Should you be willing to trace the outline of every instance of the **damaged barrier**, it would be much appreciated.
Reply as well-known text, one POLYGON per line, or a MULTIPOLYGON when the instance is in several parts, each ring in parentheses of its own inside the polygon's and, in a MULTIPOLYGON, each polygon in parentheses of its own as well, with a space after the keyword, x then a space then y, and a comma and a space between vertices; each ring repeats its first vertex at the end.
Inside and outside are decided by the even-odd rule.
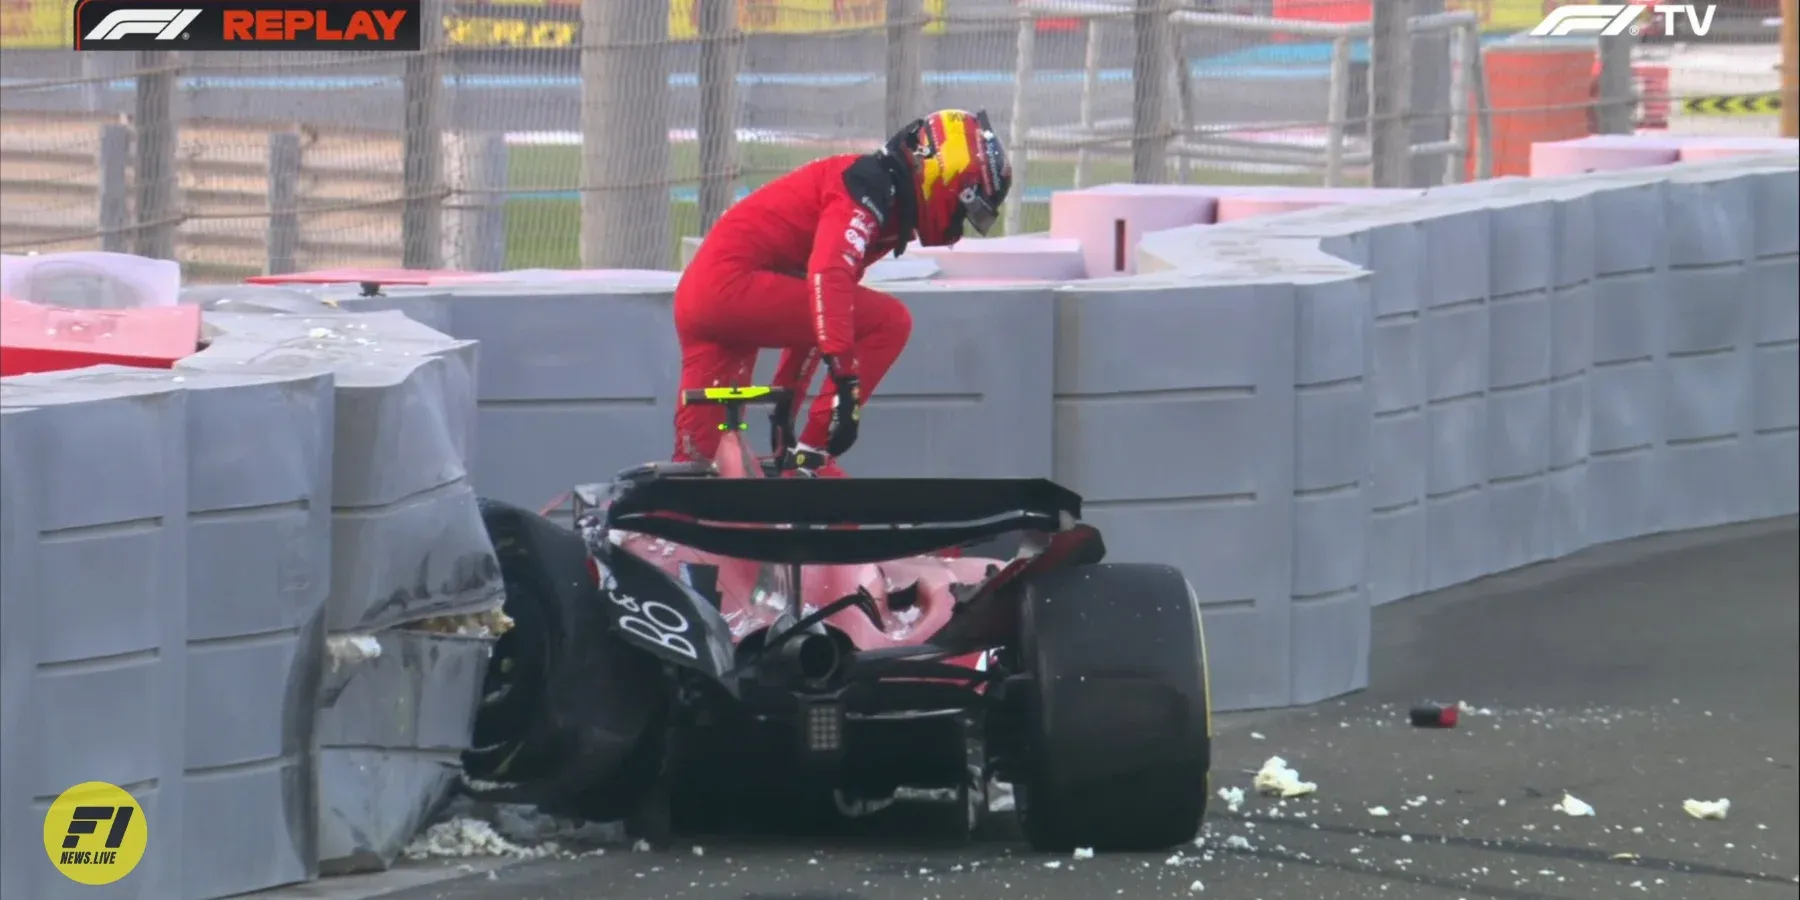
MULTIPOLYGON (((1241 196, 1288 212, 1260 218, 1192 211, 1193 200, 1158 201, 1176 220, 1126 230, 1127 248, 1088 259, 1089 243, 1008 247, 1003 272, 957 269, 982 280, 888 281, 914 314, 914 341, 874 400, 849 468, 866 475, 1050 475, 1081 492, 1115 559, 1171 562, 1185 569, 1206 607, 1216 706, 1227 709, 1306 703, 1366 684, 1370 607, 1625 537, 1791 513, 1799 507, 1800 184, 1791 155, 1497 181, 1299 210, 1310 198, 1241 196), (1116 264, 1137 274, 1056 284, 1020 277, 1038 251, 1062 267, 1116 264)), ((602 281, 507 284, 502 277, 391 287, 371 298, 346 285, 194 288, 183 299, 204 306, 212 346, 165 373, 105 368, 5 380, 0 396, 4 526, 0 620, 2 894, 25 896, 213 897, 387 861, 425 817, 465 743, 488 641, 446 617, 494 608, 500 590, 472 491, 535 509, 572 485, 667 452, 676 364, 668 276, 626 272, 602 281), (152 851, 137 874, 105 891, 68 883, 42 861, 40 797, 95 778, 132 788, 151 816, 152 851)), ((938 258, 944 272, 983 255, 978 247, 938 258)))
POLYGON ((4 591, 0 606, 0 684, 5 690, 0 809, 0 894, 54 900, 61 897, 213 898, 389 863, 443 800, 465 749, 490 643, 479 615, 495 616, 502 599, 497 565, 462 463, 473 439, 474 348, 393 313, 351 314, 324 309, 304 318, 273 310, 205 313, 210 346, 166 371, 105 366, 0 381, 4 486, 4 591), (99 889, 65 879, 48 864, 42 842, 43 798, 93 779, 124 786, 140 799, 150 824, 149 851, 129 878, 99 889))

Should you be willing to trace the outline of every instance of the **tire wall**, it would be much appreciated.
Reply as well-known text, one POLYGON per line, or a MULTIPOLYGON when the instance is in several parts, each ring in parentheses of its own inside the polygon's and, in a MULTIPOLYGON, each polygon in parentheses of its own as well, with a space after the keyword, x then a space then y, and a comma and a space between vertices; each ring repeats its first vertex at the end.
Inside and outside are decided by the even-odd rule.
MULTIPOLYGON (((913 343, 876 396, 848 467, 857 475, 1052 476, 1082 492, 1116 559, 1180 565, 1205 602, 1216 706, 1227 710, 1308 703, 1367 684, 1370 607, 1634 535, 1794 513, 1800 506, 1796 436, 1797 181, 1795 160, 1764 157, 1460 186, 1403 198, 1150 232, 1134 240, 1136 275, 1062 285, 888 282, 915 315, 913 343)), ((103 367, 0 382, 0 895, 39 898, 211 898, 388 862, 441 794, 467 734, 488 642, 402 627, 499 603, 499 580, 472 491, 536 509, 570 486, 668 452, 677 365, 666 281, 399 289, 369 300, 338 289, 196 288, 213 343, 168 373, 103 367), (111 780, 143 798, 152 847, 136 874, 106 889, 75 885, 50 868, 40 841, 44 798, 84 780, 111 780)))

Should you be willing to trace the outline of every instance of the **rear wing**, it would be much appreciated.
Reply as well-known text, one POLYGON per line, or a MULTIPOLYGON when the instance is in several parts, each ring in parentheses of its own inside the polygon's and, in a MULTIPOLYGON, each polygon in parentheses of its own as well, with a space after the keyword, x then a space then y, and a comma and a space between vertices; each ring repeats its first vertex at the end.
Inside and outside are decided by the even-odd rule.
POLYGON ((1074 526, 1080 516, 1081 497, 1048 479, 899 478, 777 478, 757 479, 665 478, 624 485, 606 508, 607 527, 649 535, 719 555, 770 563, 868 563, 910 556, 1020 531, 1056 532, 1074 526))

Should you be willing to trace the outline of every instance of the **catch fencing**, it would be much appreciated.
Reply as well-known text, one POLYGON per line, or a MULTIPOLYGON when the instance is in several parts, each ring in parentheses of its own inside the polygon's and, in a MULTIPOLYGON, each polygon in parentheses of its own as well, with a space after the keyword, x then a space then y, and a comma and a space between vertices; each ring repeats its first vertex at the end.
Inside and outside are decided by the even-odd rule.
MULTIPOLYGON (((1006 225, 1009 233, 1042 231, 1051 191, 1109 181, 1424 186, 1479 177, 1492 169, 1482 46, 1503 4, 1408 0, 1370 4, 1315 0, 479 0, 424 0, 430 27, 421 53, 70 53, 39 32, 12 34, 0 62, 0 248, 8 253, 109 248, 180 260, 190 281, 233 281, 248 275, 357 264, 474 269, 674 266, 681 238, 701 234, 741 194, 805 161, 833 153, 867 150, 924 109, 985 108, 1012 146, 1018 178, 1006 225)), ((1630 107, 1636 87, 1618 82, 1602 105, 1585 92, 1577 104, 1606 110, 1630 107)), ((1629 131, 1631 117, 1595 128, 1629 131)))

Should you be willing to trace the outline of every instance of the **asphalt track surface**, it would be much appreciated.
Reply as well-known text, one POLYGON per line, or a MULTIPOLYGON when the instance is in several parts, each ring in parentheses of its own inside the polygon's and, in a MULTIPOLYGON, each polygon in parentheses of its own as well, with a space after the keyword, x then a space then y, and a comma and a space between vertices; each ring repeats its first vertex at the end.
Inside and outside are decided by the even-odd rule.
POLYGON ((383 895, 383 900, 1100 900, 1104 898, 1381 898, 1385 900, 1544 900, 1653 897, 1705 900, 1794 898, 1800 864, 1796 758, 1800 751, 1800 629, 1796 520, 1788 518, 1619 544, 1378 610, 1371 689, 1337 703, 1220 719, 1214 786, 1242 786, 1251 796, 1236 814, 1215 800, 1202 846, 1149 855, 1103 854, 1088 861, 1038 855, 1005 839, 956 850, 909 849, 906 839, 794 843, 703 840, 704 854, 609 851, 589 858, 534 861, 383 895), (1320 787, 1312 798, 1278 801, 1253 796, 1250 773, 1278 754, 1320 787), (1421 699, 1460 700, 1491 713, 1468 715, 1455 730, 1421 730, 1405 724, 1406 708, 1421 699), (1731 799, 1726 820, 1698 821, 1680 809, 1685 799, 1731 799), (1594 818, 1573 818, 1551 809, 1566 790, 1593 806, 1594 818))

